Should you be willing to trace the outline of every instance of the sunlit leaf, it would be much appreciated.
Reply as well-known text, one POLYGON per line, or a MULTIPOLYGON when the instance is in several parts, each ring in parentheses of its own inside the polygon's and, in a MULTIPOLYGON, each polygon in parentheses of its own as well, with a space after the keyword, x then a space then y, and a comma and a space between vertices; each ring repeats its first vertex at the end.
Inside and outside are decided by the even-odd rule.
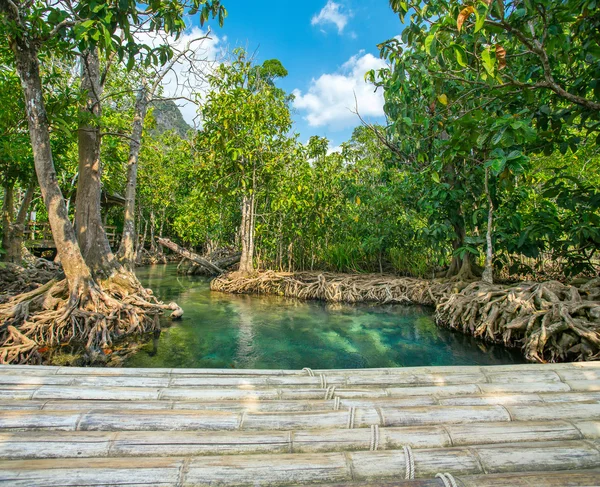
POLYGON ((457 18, 457 28, 459 32, 460 32, 465 21, 469 16, 475 12, 475 8, 472 6, 468 6, 463 9, 460 13, 457 18))
POLYGON ((457 44, 453 44, 452 46, 454 50, 458 64, 463 67, 467 67, 467 55, 465 49, 461 46, 457 44))
POLYGON ((494 76, 494 72, 495 58, 492 56, 490 47, 487 47, 482 53, 481 58, 482 56, 483 65, 488 74, 493 77, 494 76))

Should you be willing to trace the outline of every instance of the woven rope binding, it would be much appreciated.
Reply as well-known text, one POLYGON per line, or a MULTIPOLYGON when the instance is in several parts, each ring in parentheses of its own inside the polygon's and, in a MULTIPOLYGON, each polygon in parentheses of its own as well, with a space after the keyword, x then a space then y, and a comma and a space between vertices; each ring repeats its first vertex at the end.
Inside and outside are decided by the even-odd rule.
POLYGON ((442 481, 444 485, 444 487, 458 487, 456 481, 452 475, 448 473, 438 473, 437 475, 436 473, 436 478, 440 478, 442 481))
POLYGON ((415 473, 414 460, 411 447, 409 446, 403 446, 403 449, 405 457, 405 473, 406 471, 405 478, 407 480, 413 480, 415 477, 415 473))
POLYGON ((307 373, 309 377, 314 377, 315 375, 311 368, 306 367, 301 370, 307 373))

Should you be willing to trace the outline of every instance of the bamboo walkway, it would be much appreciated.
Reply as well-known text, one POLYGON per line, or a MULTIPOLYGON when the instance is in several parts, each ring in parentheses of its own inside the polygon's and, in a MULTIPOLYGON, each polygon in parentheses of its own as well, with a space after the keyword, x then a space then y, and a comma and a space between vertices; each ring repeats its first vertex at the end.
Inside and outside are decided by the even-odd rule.
POLYGON ((206 485, 274 486, 318 484, 411 487, 600 486, 600 361, 574 364, 341 370, 129 369, 19 366, 0 366, 0 486, 84 486, 115 485, 189 486, 206 485))

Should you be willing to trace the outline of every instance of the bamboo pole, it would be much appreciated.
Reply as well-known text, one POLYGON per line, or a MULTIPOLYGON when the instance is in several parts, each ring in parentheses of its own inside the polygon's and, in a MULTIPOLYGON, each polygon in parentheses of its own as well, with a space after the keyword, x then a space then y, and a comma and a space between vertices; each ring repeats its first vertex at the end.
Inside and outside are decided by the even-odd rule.
POLYGON ((600 403, 561 403, 536 405, 436 406, 426 406, 395 408, 351 408, 347 410, 327 411, 246 412, 215 410, 183 410, 147 409, 125 410, 98 409, 70 411, 24 410, 6 410, 0 417, 0 429, 24 430, 143 431, 157 430, 164 431, 189 430, 256 430, 263 431, 274 430, 344 428, 368 428, 372 426, 395 426, 442 425, 494 422, 559 420, 563 418, 590 420, 600 419, 600 403))
MULTIPOLYGON (((597 480, 600 476, 600 469, 592 469, 590 470, 551 472, 522 472, 515 474, 496 474, 490 475, 456 476, 455 479, 460 487, 530 487, 534 486, 555 487, 589 487, 597 484, 597 480)), ((321 487, 348 487, 352 486, 359 487, 444 487, 442 480, 437 478, 424 480, 397 480, 393 482, 370 482, 327 484, 321 484, 321 487)))
POLYGON ((212 410, 260 412, 287 412, 320 411, 354 408, 402 408, 420 406, 473 406, 506 405, 538 405, 546 403, 561 403, 600 402, 600 393, 573 393, 562 393, 505 395, 490 395, 443 397, 418 396, 374 398, 341 399, 295 400, 257 400, 251 397, 238 400, 206 401, 179 401, 165 400, 147 401, 98 399, 94 400, 17 400, 0 400, 0 410, 43 409, 48 411, 106 409, 122 410, 133 409, 157 409, 212 410))
MULTIPOLYGON (((157 368, 117 368, 95 367, 47 366, 23 365, 0 365, 0 375, 13 375, 21 371, 26 376, 39 375, 127 375, 150 377, 155 377, 175 375, 192 376, 218 376, 225 375, 236 376, 307 375, 306 371, 299 370, 265 369, 183 369, 157 368)), ((525 371, 534 375, 536 371, 553 371, 559 374, 565 373, 565 380, 585 380, 591 376, 592 380, 597 380, 600 372, 600 360, 589 362, 558 363, 550 364, 535 364, 531 363, 523 364, 484 366, 451 366, 451 373, 477 373, 481 372, 492 376, 497 375, 503 377, 505 373, 525 371)), ((350 369, 314 369, 313 373, 317 376, 321 374, 326 375, 345 375, 349 376, 364 375, 387 375, 448 373, 448 367, 430 367, 388 368, 350 369)))
MULTIPOLYGON (((146 456, 185 456, 208 455, 308 453, 348 451, 370 451, 373 447, 372 431, 364 429, 331 429, 309 430, 251 432, 226 431, 212 432, 190 431, 144 431, 126 432, 86 431, 67 432, 59 431, 36 431, 0 432, 0 441, 3 446, 3 459, 23 459, 146 456)), ((578 440, 584 434, 585 439, 600 440, 600 421, 550 421, 544 422, 486 423, 424 427, 392 427, 379 429, 377 447, 378 451, 401 450, 404 445, 416 449, 428 449, 467 446, 578 440)))
MULTIPOLYGON (((185 457, 71 458, 67 459, 15 460, 0 461, 0 477, 8 486, 43 485, 59 486, 76 485, 120 485, 128 482, 130 486, 133 479, 139 485, 171 485, 235 485, 244 486, 361 481, 369 481, 405 478, 406 453, 400 449, 391 451, 302 454, 270 454, 185 457)), ((415 474, 416 479, 431 479, 439 472, 448 472, 454 476, 466 476, 505 473, 508 467, 514 473, 537 471, 551 472, 577 469, 581 470, 596 468, 600 463, 600 451, 585 441, 565 441, 561 442, 532 443, 413 450, 415 474)))
POLYGON ((600 393, 600 384, 593 381, 582 383, 501 384, 497 385, 487 384, 474 384, 443 386, 419 387, 364 388, 348 389, 339 388, 331 389, 318 387, 312 388, 281 388, 277 387, 267 388, 256 388, 252 386, 241 386, 237 388, 171 387, 161 389, 149 387, 108 387, 92 385, 55 385, 25 384, 0 385, 0 400, 14 399, 19 400, 116 400, 133 401, 156 400, 193 401, 257 400, 323 400, 328 394, 344 400, 422 397, 428 397, 437 399, 467 396, 491 396, 531 394, 567 393, 571 391, 583 393, 600 393))

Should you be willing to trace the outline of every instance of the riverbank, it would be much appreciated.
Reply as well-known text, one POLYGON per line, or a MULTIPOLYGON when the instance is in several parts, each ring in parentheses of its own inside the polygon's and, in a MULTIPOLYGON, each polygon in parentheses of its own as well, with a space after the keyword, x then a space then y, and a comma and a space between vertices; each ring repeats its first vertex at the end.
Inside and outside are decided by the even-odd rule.
POLYGON ((543 282, 525 282, 509 285, 490 285, 480 282, 458 282, 442 279, 428 280, 381 275, 314 273, 282 273, 268 271, 246 276, 233 272, 216 278, 211 284, 211 290, 230 293, 253 294, 269 294, 306 299, 352 303, 363 302, 417 304, 435 307, 437 323, 491 342, 521 348, 527 360, 539 362, 586 361, 600 359, 600 279, 595 279, 577 287, 555 281, 543 282))

